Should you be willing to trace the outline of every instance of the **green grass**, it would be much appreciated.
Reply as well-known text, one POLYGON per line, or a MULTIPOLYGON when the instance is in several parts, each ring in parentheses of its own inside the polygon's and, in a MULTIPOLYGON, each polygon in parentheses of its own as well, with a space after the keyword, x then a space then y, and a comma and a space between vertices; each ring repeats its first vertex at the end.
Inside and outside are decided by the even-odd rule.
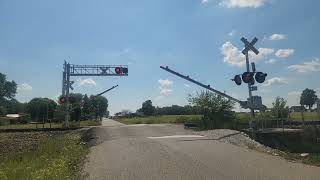
MULTIPOLYGON (((315 120, 320 120, 320 118, 317 113, 318 112, 304 112, 304 118, 306 121, 315 120)), ((300 112, 294 112, 290 114, 291 119, 297 121, 297 120, 300 121, 302 120, 302 117, 300 112)))
MULTIPOLYGON (((4 125, 0 126, 0 129, 28 129, 43 128, 50 128, 50 123, 47 123, 43 124, 37 124, 39 125, 33 124, 18 124, 4 125)), ((99 126, 101 125, 101 121, 91 120, 87 120, 85 121, 81 121, 80 123, 80 127, 93 126, 99 126)), ((51 126, 51 128, 62 128, 62 123, 52 123, 51 126)), ((78 122, 70 122, 70 127, 76 127, 78 126, 78 122)))
MULTIPOLYGON (((186 121, 198 121, 201 119, 201 115, 164 115, 160 116, 148 116, 144 117, 124 118, 120 118, 119 121, 125 124, 150 124, 171 123, 182 123, 186 121)), ((315 112, 305 112, 304 114, 306 122, 307 121, 316 120, 320 120, 317 113, 315 112)), ((248 122, 250 119, 250 114, 248 113, 236 113, 236 116, 240 123, 241 122, 248 122)), ((259 119, 265 119, 269 120, 273 119, 271 116, 270 112, 267 112, 262 115, 258 113, 257 112, 256 117, 259 119)), ((291 113, 291 119, 295 121, 300 121, 301 119, 301 113, 297 112, 293 112, 295 113, 291 113)))
MULTIPOLYGON (((83 159, 88 152, 88 146, 81 143, 81 131, 71 132, 52 134, 48 134, 41 136, 41 139, 37 145, 32 144, 31 151, 28 147, 28 142, 21 143, 22 145, 26 144, 25 150, 18 151, 12 151, 0 154, 0 180, 19 179, 77 179, 81 178, 80 172, 83 159)), ((8 146, 11 145, 10 141, 5 141, 8 146)), ((5 136, 3 132, 0 136, 5 136)), ((1 142, 2 145, 7 145, 5 144, 1 142)))
MULTIPOLYGON (((305 121, 320 120, 320 118, 317 113, 318 112, 304 112, 304 117, 305 121)), ((242 122, 245 122, 250 120, 250 114, 248 113, 236 113, 237 118, 242 122)), ((302 120, 301 113, 299 112, 294 112, 290 114, 290 119, 294 121, 300 121, 302 120)), ((267 112, 265 113, 266 119, 270 119, 271 117, 271 113, 269 112, 267 112)), ((258 113, 256 113, 256 117, 259 118, 264 118, 258 113)))
POLYGON ((141 117, 127 118, 123 118, 119 119, 119 122, 126 124, 152 124, 171 123, 180 123, 194 121, 198 121, 201 119, 201 115, 163 115, 161 116, 153 116, 141 117))

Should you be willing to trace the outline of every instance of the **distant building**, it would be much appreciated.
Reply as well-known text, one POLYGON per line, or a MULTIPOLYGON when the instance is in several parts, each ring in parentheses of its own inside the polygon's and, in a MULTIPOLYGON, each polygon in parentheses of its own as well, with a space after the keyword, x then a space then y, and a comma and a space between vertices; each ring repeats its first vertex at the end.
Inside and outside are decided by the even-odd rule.
POLYGON ((20 115, 18 114, 8 114, 5 116, 9 119, 16 119, 20 117, 20 115))
POLYGON ((291 106, 290 108, 290 112, 300 112, 303 111, 301 110, 306 111, 306 108, 303 106, 291 106))

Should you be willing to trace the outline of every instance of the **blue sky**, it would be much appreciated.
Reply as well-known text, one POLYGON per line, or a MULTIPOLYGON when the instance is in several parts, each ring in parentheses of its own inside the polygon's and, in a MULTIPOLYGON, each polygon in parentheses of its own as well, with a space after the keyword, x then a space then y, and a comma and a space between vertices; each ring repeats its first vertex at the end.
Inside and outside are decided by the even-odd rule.
POLYGON ((237 86, 230 80, 234 75, 244 72, 244 57, 240 52, 244 46, 239 39, 243 36, 251 40, 255 35, 259 40, 256 45, 260 52, 259 56, 251 55, 251 59, 256 62, 256 69, 268 73, 267 82, 258 85, 258 91, 254 93, 263 97, 263 103, 270 106, 275 96, 285 97, 290 105, 298 104, 299 92, 306 88, 312 88, 320 92, 319 76, 320 72, 320 35, 320 10, 320 1, 264 0, 163 0, 113 1, 57 0, 53 1, 37 0, 20 1, 10 0, 0 0, 0 72, 5 73, 8 79, 16 81, 19 85, 17 99, 25 103, 35 97, 44 97, 57 98, 61 91, 61 72, 64 59, 73 64, 129 64, 129 77, 91 77, 75 78, 75 92, 96 94, 116 84, 120 86, 104 95, 109 99, 111 113, 125 109, 136 110, 144 100, 151 99, 155 105, 163 106, 175 104, 182 105, 187 104, 186 98, 188 93, 194 93, 202 89, 160 69, 159 65, 167 65, 171 68, 201 81, 229 94, 244 100, 247 96, 247 89, 245 85, 237 86))

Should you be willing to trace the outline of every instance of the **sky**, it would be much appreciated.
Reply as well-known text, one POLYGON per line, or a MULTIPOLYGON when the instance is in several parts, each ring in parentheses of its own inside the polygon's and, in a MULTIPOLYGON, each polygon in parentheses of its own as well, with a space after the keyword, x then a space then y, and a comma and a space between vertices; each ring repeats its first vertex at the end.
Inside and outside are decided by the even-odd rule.
MULTIPOLYGON (((320 1, 309 0, 303 1, 281 0, 146 0, 128 1, 97 0, 93 1, 81 0, 57 0, 53 1, 41 0, 0 0, 0 72, 6 74, 8 79, 18 83, 17 99, 22 102, 27 102, 35 97, 48 97, 56 100, 61 93, 63 60, 73 64, 94 64, 113 65, 121 64, 129 66, 129 77, 90 77, 72 78, 75 82, 73 92, 97 94, 117 84, 117 88, 103 95, 109 100, 109 109, 112 114, 125 109, 133 111, 141 107, 142 102, 149 99, 157 106, 188 105, 187 96, 204 89, 173 75, 159 68, 160 65, 165 65, 177 71, 242 100, 248 97, 247 85, 238 86, 231 80, 235 75, 245 72, 245 58, 241 51, 245 46, 240 40, 243 36, 250 41, 255 37, 259 38, 255 46, 261 52, 257 55, 250 52, 250 61, 255 61, 257 70, 268 74, 265 83, 257 85, 259 89, 252 94, 262 96, 263 104, 270 107, 276 96, 284 97, 290 106, 299 104, 299 97, 302 90, 306 88, 315 89, 320 96, 320 84, 318 79, 320 75, 320 20, 320 1)), ((237 108, 240 112, 245 110, 237 108)))

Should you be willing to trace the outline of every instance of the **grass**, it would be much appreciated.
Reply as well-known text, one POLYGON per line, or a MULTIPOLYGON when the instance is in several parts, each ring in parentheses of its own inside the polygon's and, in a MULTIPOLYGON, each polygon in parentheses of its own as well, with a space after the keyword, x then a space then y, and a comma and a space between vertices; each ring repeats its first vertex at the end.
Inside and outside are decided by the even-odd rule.
POLYGON ((191 122, 198 121, 201 119, 201 115, 163 115, 161 116, 153 116, 141 117, 125 118, 121 118, 120 117, 119 122, 126 124, 152 124, 171 123, 176 123, 191 122))
POLYGON ((68 131, 70 132, 43 133, 45 132, 29 133, 0 133, 0 142, 3 148, 0 149, 0 180, 15 179, 77 179, 81 178, 80 172, 83 158, 88 152, 88 148, 86 144, 81 143, 81 137, 82 135, 80 131, 68 131), (13 149, 9 151, 5 150, 9 147, 9 148, 13 149), (19 141, 19 143, 15 143, 15 141, 19 141))
MULTIPOLYGON (((47 123, 43 124, 37 124, 39 125, 33 124, 16 124, 4 125, 0 126, 0 129, 28 129, 43 128, 50 128, 50 123, 47 123)), ((80 121, 80 127, 93 126, 97 126, 101 125, 101 121, 91 120, 88 120, 84 121, 80 121)), ((63 128, 62 123, 52 123, 51 126, 51 128, 63 128)), ((70 122, 70 127, 76 127, 78 126, 78 122, 70 122)))
MULTIPOLYGON (((304 117, 305 121, 320 120, 320 118, 317 112, 304 112, 304 117)), ((239 120, 239 121, 246 122, 246 121, 250 120, 250 115, 249 113, 245 113, 241 112, 242 113, 236 113, 236 115, 239 120)), ((290 119, 294 121, 300 121, 302 120, 301 113, 299 112, 292 112, 290 115, 290 119)), ((267 117, 271 117, 271 113, 270 112, 266 112, 265 115, 267 117)), ((258 118, 264 118, 258 113, 256 114, 258 118)))
MULTIPOLYGON (((120 118, 119 121, 125 124, 150 124, 171 123, 180 123, 192 121, 200 121, 201 117, 201 115, 164 115, 160 116, 148 116, 142 117, 124 118, 120 118)), ((250 113, 240 112, 241 113, 236 113, 236 116, 239 121, 244 123, 249 121, 250 119, 250 113)), ((320 120, 318 115, 317 112, 306 112, 304 113, 305 121, 317 120, 320 120)), ((295 121, 301 121, 301 113, 297 112, 294 112, 290 114, 291 119, 295 121)), ((270 119, 271 115, 270 112, 267 112, 263 115, 260 115, 258 112, 256 116, 259 119, 270 119)))
MULTIPOLYGON (((320 117, 319 117, 317 112, 304 112, 304 118, 306 121, 315 120, 320 120, 320 117)), ((301 113, 299 112, 294 112, 290 114, 290 118, 293 120, 297 121, 301 121, 302 120, 301 113)))

